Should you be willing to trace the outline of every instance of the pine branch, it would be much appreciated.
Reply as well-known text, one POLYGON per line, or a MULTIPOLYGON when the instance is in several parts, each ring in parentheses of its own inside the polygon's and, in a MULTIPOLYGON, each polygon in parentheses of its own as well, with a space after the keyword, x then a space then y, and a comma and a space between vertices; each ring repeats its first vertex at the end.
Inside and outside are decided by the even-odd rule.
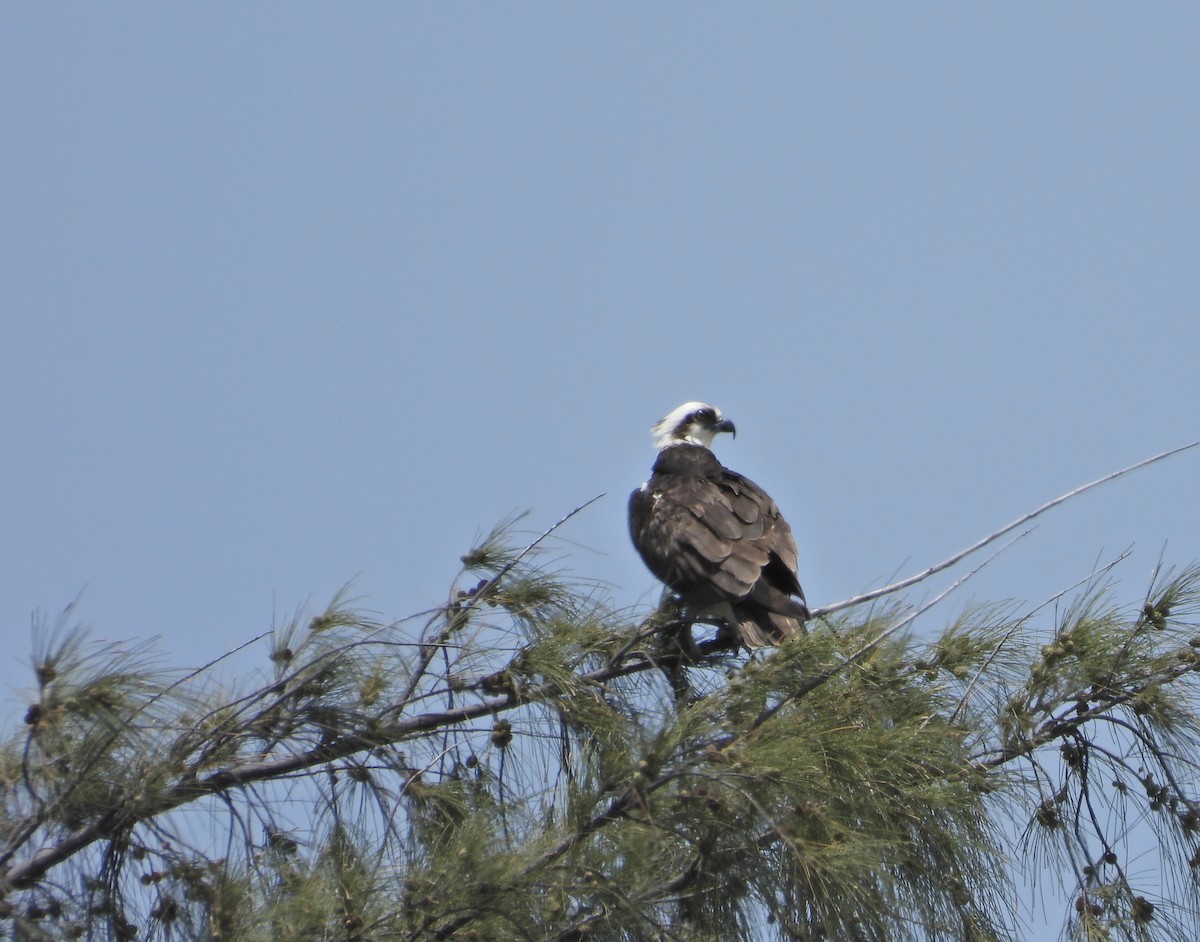
MULTIPOLYGON (((244 696, 170 717, 169 734, 147 712, 179 685, 130 687, 121 710, 67 713, 61 730, 49 717, 28 738, 29 757, 0 770, 16 783, 8 826, 23 842, 10 848, 0 887, 52 897, 51 870, 73 858, 119 932, 139 918, 134 851, 211 866, 199 890, 175 875, 177 904, 202 913, 214 885, 244 864, 247 906, 269 907, 301 890, 304 866, 331 868, 330 916, 311 937, 460 938, 522 932, 540 937, 749 938, 765 912, 789 938, 980 939, 1003 920, 1003 907, 988 909, 991 870, 1002 852, 986 824, 988 795, 1000 793, 1014 805, 1068 792, 1050 785, 1055 767, 1077 791, 1058 815, 1071 827, 1068 868, 1103 867, 1124 846, 1104 830, 1113 807, 1089 761, 1124 776, 1139 760, 1154 769, 1186 840, 1200 824, 1200 801, 1186 793, 1195 740, 1174 732, 1190 678, 1200 675, 1200 654, 1172 639, 1200 601, 1200 568, 1150 590, 1137 616, 1094 605, 1097 579, 1126 555, 1089 575, 1091 585, 1039 659, 1019 643, 1035 608, 1016 621, 958 624, 927 646, 907 629, 1029 530, 1019 533, 929 601, 896 617, 843 621, 738 664, 690 638, 691 618, 664 605, 638 625, 613 614, 529 562, 529 555, 594 497, 517 550, 494 535, 463 563, 489 576, 439 609, 416 638, 337 609, 313 620, 306 634, 283 631, 272 651, 275 679, 244 696), (232 850, 221 864, 179 839, 173 813, 212 798, 230 808, 232 850), (313 816, 343 836, 323 849, 275 839, 293 824, 273 801, 313 793, 313 816), (384 853, 348 833, 376 802, 384 853), (995 774, 1016 759, 1034 762, 1041 794, 1017 776, 995 774), (1134 740, 1130 753, 1090 742, 1088 726, 1134 740), (104 743, 124 751, 103 766, 93 750, 104 743), (353 892, 343 871, 362 866, 353 892)), ((1115 478, 1200 443, 1158 455, 1063 494, 917 577, 818 611, 823 615, 899 590, 959 562, 1051 508, 1115 478)), ((1114 867, 1125 919, 1151 918, 1124 869, 1114 867)), ((172 899, 148 865, 141 873, 147 896, 172 899)))
MULTIPOLYGON (((545 702, 561 695, 561 687, 553 682, 521 689, 448 710, 432 711, 370 730, 359 730, 316 747, 275 760, 243 763, 170 788, 152 803, 139 807, 116 808, 35 853, 29 860, 13 865, 0 874, 0 886, 29 887, 53 868, 99 840, 110 838, 136 824, 204 798, 303 772, 360 753, 400 744, 415 737, 451 728, 485 716, 497 716, 519 707, 545 702)), ((625 660, 579 675, 579 686, 602 687, 607 681, 653 669, 655 664, 639 652, 629 652, 625 660)))
POLYGON ((1005 747, 981 751, 969 757, 972 761, 990 769, 999 768, 1014 760, 1028 756, 1046 745, 1071 735, 1092 721, 1105 718, 1118 708, 1127 706, 1139 696, 1156 687, 1174 683, 1192 674, 1200 674, 1200 654, 1194 659, 1185 661, 1150 675, 1142 682, 1105 695, 1093 706, 1081 711, 1076 705, 1083 699, 1097 699, 1086 695, 1085 691, 1072 691, 1061 699, 1070 704, 1065 711, 1044 721, 1033 734, 1005 747))

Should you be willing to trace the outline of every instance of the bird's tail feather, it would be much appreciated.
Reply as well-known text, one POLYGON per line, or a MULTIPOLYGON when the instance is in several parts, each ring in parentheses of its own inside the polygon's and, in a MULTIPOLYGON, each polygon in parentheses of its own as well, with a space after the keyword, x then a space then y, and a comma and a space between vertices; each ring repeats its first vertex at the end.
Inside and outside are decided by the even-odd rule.
POLYGON ((807 609, 797 603, 797 608, 803 608, 803 613, 785 614, 761 609, 751 612, 742 611, 736 612, 739 633, 743 642, 747 648, 752 649, 777 645, 784 639, 793 635, 805 633, 805 621, 808 616, 807 609))

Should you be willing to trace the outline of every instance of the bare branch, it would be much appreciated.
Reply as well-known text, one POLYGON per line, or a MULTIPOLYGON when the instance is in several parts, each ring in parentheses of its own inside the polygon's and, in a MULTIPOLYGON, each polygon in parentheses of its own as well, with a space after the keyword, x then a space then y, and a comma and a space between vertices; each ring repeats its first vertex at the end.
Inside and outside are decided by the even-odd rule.
POLYGON ((829 614, 903 590, 949 568, 1008 533, 1055 507, 1105 483, 1200 445, 1200 439, 1187 444, 1165 451, 1080 486, 1047 502, 981 539, 977 542, 919 573, 878 589, 812 611, 814 617, 829 614))

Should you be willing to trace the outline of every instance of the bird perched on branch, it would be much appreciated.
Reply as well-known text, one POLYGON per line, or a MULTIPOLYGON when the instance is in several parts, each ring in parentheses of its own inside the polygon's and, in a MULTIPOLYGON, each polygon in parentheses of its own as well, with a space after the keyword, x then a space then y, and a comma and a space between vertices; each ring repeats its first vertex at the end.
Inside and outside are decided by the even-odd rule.
POLYGON ((630 495, 629 520, 632 542, 651 572, 677 594, 694 615, 717 619, 728 632, 736 631, 742 643, 750 650, 774 644, 801 631, 810 615, 796 574, 797 548, 789 526, 774 501, 752 481, 722 466, 709 447, 720 432, 736 434, 735 425, 713 406, 696 401, 684 403, 659 421, 652 430, 659 452, 648 481, 630 495))

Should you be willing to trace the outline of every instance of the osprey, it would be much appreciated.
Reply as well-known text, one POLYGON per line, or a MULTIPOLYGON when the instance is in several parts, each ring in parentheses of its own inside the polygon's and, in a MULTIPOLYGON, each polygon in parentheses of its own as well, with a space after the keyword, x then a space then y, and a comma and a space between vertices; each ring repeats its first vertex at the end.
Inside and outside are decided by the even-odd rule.
POLYGON ((631 541, 652 573, 674 591, 693 612, 717 618, 731 630, 736 629, 744 646, 753 649, 778 643, 784 638, 802 631, 810 615, 796 574, 797 550, 790 528, 773 500, 752 481, 722 466, 709 447, 718 432, 736 433, 735 427, 717 408, 700 402, 687 402, 660 420, 652 430, 659 451, 649 480, 631 494, 629 505, 631 541))

